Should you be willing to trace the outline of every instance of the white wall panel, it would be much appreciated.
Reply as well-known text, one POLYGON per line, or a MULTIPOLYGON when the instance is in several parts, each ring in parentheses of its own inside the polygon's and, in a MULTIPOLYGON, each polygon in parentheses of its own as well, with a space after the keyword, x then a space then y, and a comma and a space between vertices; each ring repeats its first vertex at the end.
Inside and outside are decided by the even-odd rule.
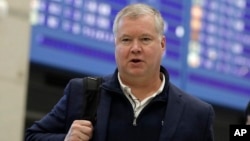
POLYGON ((29 33, 28 12, 29 2, 26 0, 7 0, 11 11, 10 11, 8 16, 0 21, 0 141, 23 141, 23 132, 25 117, 26 90, 27 85, 28 67, 29 38, 29 33), (12 12, 14 11, 18 11, 20 12, 12 12), (18 13, 20 14, 14 14, 18 13))

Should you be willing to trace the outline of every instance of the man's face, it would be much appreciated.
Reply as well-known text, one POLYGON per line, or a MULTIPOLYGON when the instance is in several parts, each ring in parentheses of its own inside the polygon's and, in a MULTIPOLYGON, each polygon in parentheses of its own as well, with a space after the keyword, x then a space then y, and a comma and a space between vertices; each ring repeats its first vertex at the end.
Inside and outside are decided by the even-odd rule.
POLYGON ((118 68, 119 72, 123 75, 138 76, 153 75, 159 72, 159 67, 161 63, 162 56, 165 50, 165 37, 159 34, 156 30, 153 16, 148 15, 142 15, 136 18, 123 17, 118 24, 117 33, 115 39, 115 44, 116 46, 115 51, 115 55, 118 68))

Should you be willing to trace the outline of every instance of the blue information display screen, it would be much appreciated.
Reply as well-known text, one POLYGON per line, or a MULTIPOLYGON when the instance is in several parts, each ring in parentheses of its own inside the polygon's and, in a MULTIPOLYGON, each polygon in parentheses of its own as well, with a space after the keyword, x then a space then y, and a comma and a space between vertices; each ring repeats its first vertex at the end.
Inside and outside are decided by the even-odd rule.
POLYGON ((138 0, 32 0, 31 20, 30 61, 36 63, 50 66, 74 72, 91 74, 96 75, 104 75, 112 73, 116 67, 116 63, 114 57, 114 38, 112 32, 112 27, 114 18, 118 11, 126 5, 131 3, 140 2, 146 3, 151 5, 160 11, 165 20, 165 34, 167 38, 167 49, 162 61, 162 65, 168 69, 172 82, 182 89, 193 95, 212 103, 228 107, 239 109, 244 109, 250 97, 250 2, 246 0, 229 1, 223 0, 195 0, 191 1, 181 0, 146 0, 142 1, 138 0))

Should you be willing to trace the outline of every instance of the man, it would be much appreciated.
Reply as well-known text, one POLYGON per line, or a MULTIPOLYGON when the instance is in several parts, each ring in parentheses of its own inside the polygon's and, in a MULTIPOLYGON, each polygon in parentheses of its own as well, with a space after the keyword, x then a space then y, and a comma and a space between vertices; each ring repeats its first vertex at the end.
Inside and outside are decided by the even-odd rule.
POLYGON ((90 140, 95 141, 213 141, 213 130, 212 125, 214 117, 214 113, 213 109, 210 105, 187 94, 176 87, 169 81, 169 75, 166 69, 161 66, 161 60, 166 48, 166 40, 164 34, 164 22, 159 12, 148 5, 142 4, 132 4, 121 10, 117 15, 114 22, 113 29, 115 40, 115 55, 117 66, 117 70, 110 76, 104 77, 104 81, 101 86, 101 95, 100 102, 97 113, 97 121, 95 125, 86 120, 81 120, 80 116, 82 103, 82 79, 75 79, 71 80, 65 89, 65 94, 56 105, 51 112, 27 130, 26 137, 26 141, 36 140, 43 141, 48 140, 57 141, 61 140, 70 141, 86 141, 90 140))

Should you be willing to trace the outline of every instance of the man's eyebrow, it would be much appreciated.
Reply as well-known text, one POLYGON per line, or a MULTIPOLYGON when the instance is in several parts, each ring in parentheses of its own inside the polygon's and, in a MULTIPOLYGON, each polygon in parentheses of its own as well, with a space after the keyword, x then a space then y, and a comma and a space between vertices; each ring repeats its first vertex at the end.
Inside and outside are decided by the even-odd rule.
POLYGON ((144 33, 140 36, 151 36, 153 35, 146 33, 144 33))
POLYGON ((120 36, 120 38, 127 37, 132 37, 126 34, 124 34, 120 36))

